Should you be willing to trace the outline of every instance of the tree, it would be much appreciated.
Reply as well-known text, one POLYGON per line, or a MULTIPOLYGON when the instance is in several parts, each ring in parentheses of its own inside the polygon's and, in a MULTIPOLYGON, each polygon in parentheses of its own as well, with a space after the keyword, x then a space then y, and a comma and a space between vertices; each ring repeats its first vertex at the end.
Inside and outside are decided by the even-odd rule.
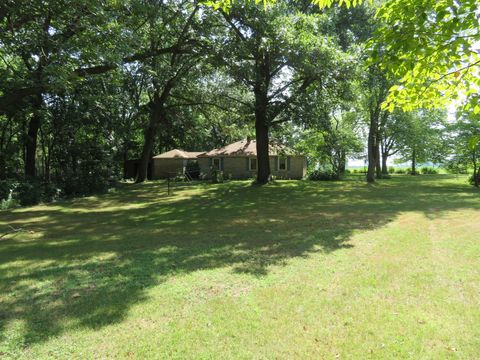
MULTIPOLYGON (((28 119, 28 125, 25 136, 25 175, 30 178, 35 177, 38 135, 42 122, 46 98, 64 90, 87 76, 100 74, 117 69, 123 64, 129 64, 167 53, 182 53, 188 50, 175 44, 168 46, 161 44, 149 44, 144 47, 139 47, 137 41, 137 32, 143 23, 141 14, 143 9, 136 1, 120 3, 105 3, 89 0, 71 2, 63 1, 46 2, 39 0, 33 0, 19 3, 12 1, 1 2, 0 10, 0 114, 11 116, 23 113, 28 119)), ((181 44, 188 48, 190 42, 186 41, 181 44)))
POLYGON ((454 123, 449 126, 449 131, 452 135, 450 144, 451 148, 451 155, 447 163, 447 168, 456 168, 473 169, 473 175, 470 182, 476 187, 480 187, 480 116, 471 112, 467 112, 461 114, 455 123, 454 123))
POLYGON ((402 121, 398 123, 396 135, 396 141, 401 161, 411 161, 411 174, 416 176, 417 172, 416 167, 418 163, 423 162, 431 161, 436 163, 443 162, 446 157, 448 152, 447 143, 445 136, 445 129, 446 117, 444 111, 422 109, 409 112, 402 117, 402 121))
POLYGON ((299 98, 318 80, 326 84, 343 76, 348 65, 347 59, 332 37, 322 32, 328 21, 328 15, 302 14, 295 7, 282 2, 273 5, 266 11, 260 7, 247 1, 242 6, 235 4, 227 12, 223 12, 223 16, 229 27, 225 43, 218 52, 225 55, 220 60, 232 78, 243 85, 251 92, 253 99, 249 113, 244 115, 254 119, 258 162, 257 183, 262 184, 268 182, 270 173, 268 148, 270 131, 272 127, 289 120, 289 117, 282 116, 294 107, 299 98))
POLYGON ((373 183, 376 178, 381 178, 380 153, 380 148, 382 141, 382 132, 388 120, 390 113, 384 106, 388 93, 390 83, 386 77, 385 73, 376 66, 370 66, 364 75, 363 86, 361 91, 363 99, 362 102, 368 125, 367 155, 368 159, 367 182, 373 183))
POLYGON ((480 66, 480 56, 478 46, 480 39, 480 3, 476 0, 448 1, 424 0, 389 0, 378 10, 377 17, 381 25, 372 41, 374 45, 373 60, 381 63, 382 67, 399 80, 399 84, 393 86, 390 90, 388 101, 391 110, 397 104, 407 110, 422 107, 426 108, 447 106, 454 99, 480 114, 479 96, 480 80, 479 72, 480 66))
POLYGON ((387 166, 389 157, 397 154, 401 150, 400 146, 401 132, 405 127, 404 124, 408 122, 408 118, 409 114, 398 109, 389 115, 388 119, 385 123, 381 130, 381 135, 380 146, 382 163, 381 167, 381 171, 383 175, 388 175, 388 168, 387 166))

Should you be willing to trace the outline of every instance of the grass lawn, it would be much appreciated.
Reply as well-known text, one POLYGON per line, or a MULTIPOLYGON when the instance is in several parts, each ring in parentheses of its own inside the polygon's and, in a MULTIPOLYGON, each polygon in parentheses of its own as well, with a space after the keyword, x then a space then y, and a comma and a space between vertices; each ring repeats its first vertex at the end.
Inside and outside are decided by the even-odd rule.
POLYGON ((251 187, 248 182, 231 182, 217 185, 199 184, 176 189, 172 197, 166 196, 164 182, 128 185, 108 195, 0 212, 0 233, 7 230, 6 223, 27 230, 0 238, 0 358, 76 358, 289 359, 293 358, 340 359, 441 359, 446 358, 477 359, 480 352, 480 192, 469 186, 465 177, 428 176, 397 176, 370 186, 359 180, 337 182, 319 182, 283 181, 263 187, 251 187))

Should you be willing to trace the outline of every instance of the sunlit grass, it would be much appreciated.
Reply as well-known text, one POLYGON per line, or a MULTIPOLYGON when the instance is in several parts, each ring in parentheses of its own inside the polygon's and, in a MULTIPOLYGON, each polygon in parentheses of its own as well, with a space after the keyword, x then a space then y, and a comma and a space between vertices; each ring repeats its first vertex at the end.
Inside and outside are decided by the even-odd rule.
POLYGON ((319 183, 287 181, 264 187, 253 187, 247 182, 232 182, 216 185, 198 184, 176 188, 172 196, 167 196, 165 184, 161 182, 126 186, 108 195, 0 212, 0 231, 9 224, 26 230, 0 239, 0 357, 5 358, 262 358, 468 358, 476 358, 480 348, 480 193, 468 185, 465 177, 431 176, 398 176, 369 187, 359 177, 349 181, 319 183))

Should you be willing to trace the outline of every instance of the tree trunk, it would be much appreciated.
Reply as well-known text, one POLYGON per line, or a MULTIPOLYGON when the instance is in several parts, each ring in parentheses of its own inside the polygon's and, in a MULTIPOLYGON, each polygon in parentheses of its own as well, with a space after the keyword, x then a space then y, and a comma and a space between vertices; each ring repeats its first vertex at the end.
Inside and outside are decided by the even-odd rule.
POLYGON ((128 171, 128 147, 126 143, 127 142, 125 142, 123 154, 123 178, 126 179, 127 179, 128 171))
POLYGON ((164 113, 163 104, 154 104, 151 114, 150 121, 144 133, 144 143, 139 165, 136 179, 136 183, 140 183, 145 181, 148 176, 148 167, 151 160, 152 153, 154 144, 158 131, 161 122, 164 117, 164 113))
POLYGON ((376 161, 375 157, 376 153, 376 148, 375 144, 376 140, 376 133, 377 123, 374 116, 371 113, 370 120, 370 124, 368 138, 368 145, 367 143, 368 151, 368 163, 367 178, 367 182, 371 183, 375 182, 375 175, 376 161))
POLYGON ((5 180, 6 178, 6 159, 2 152, 0 152, 0 180, 5 180))
POLYGON ((388 158, 388 153, 386 152, 382 152, 382 174, 384 175, 388 175, 388 168, 387 164, 388 158))
POLYGON ((269 144, 268 127, 267 125, 256 122, 256 138, 257 160, 257 184, 264 184, 268 183, 270 174, 269 153, 269 144))
POLYGON ((480 173, 478 170, 476 152, 476 150, 474 150, 473 155, 474 175, 473 173, 474 181, 474 185, 475 187, 479 187, 480 183, 480 173))
POLYGON ((346 168, 346 156, 344 151, 340 151, 339 160, 338 175, 341 176, 345 174, 346 168))
POLYGON ((34 111, 29 123, 27 135, 25 145, 25 178, 34 178, 36 175, 36 154, 37 146, 38 134, 41 124, 41 109, 43 102, 41 94, 37 94, 33 102, 32 103, 34 111))
POLYGON ((411 169, 412 175, 416 175, 416 153, 415 149, 413 149, 412 154, 412 158, 411 169))
POLYGON ((266 91, 267 87, 262 81, 264 77, 261 74, 256 76, 258 76, 260 80, 258 80, 257 85, 254 91, 255 95, 255 120, 256 138, 257 160, 257 183, 261 185, 268 183, 270 175, 269 148, 269 127, 267 115, 268 96, 266 91))
POLYGON ((382 178, 381 167, 380 147, 380 145, 378 137, 378 132, 377 134, 375 146, 375 166, 377 180, 382 178))

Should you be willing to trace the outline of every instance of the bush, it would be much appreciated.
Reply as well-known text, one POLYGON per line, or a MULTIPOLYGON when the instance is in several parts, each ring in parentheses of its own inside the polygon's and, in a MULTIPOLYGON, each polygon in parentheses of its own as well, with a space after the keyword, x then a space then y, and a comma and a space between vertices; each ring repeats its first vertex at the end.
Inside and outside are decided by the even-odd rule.
POLYGON ((391 166, 388 170, 389 174, 394 174, 396 170, 395 167, 391 166))
POLYGON ((395 170, 395 174, 404 174, 408 172, 408 170, 400 168, 396 169, 395 170))
POLYGON ((316 170, 309 174, 308 179, 314 181, 325 181, 338 180, 339 178, 337 174, 331 170, 316 170))
POLYGON ((346 169, 344 173, 344 174, 348 175, 352 173, 351 172, 349 169, 346 169))
POLYGON ((51 202, 59 198, 60 193, 60 189, 58 189, 56 185, 52 183, 44 183, 43 186, 42 202, 51 202))
POLYGON ((421 173, 424 174, 438 174, 438 170, 432 167, 422 167, 421 169, 421 173))
POLYGON ((25 206, 38 204, 42 199, 43 190, 41 182, 32 180, 33 181, 27 181, 19 183, 16 187, 14 193, 14 198, 18 201, 21 206, 25 206))
POLYGON ((3 200, 8 200, 11 196, 12 193, 15 188, 16 183, 12 181, 8 180, 3 180, 1 181, 0 182, 0 201, 3 200))
POLYGON ((13 203, 23 206, 35 205, 41 202, 51 202, 55 200, 59 197, 60 190, 56 186, 55 184, 50 183, 46 183, 39 180, 31 180, 27 181, 24 181, 17 184, 12 192, 11 198, 6 200, 13 200, 13 203))
POLYGON ((218 170, 214 169, 212 169, 211 173, 211 177, 212 183, 223 183, 224 179, 223 171, 218 170))
POLYGON ((0 210, 4 210, 13 208, 18 206, 19 205, 17 201, 11 197, 5 200, 0 200, 0 210))
POLYGON ((467 174, 468 172, 467 166, 464 164, 459 163, 454 161, 450 161, 445 164, 445 168, 448 173, 453 174, 467 174))

